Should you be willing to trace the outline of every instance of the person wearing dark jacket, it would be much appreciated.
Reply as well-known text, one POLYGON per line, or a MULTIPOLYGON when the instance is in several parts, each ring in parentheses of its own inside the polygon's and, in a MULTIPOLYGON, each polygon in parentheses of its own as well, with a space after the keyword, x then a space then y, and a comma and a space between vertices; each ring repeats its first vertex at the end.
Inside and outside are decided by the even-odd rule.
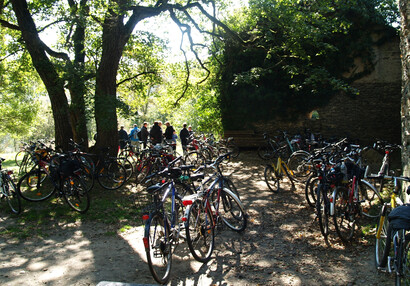
POLYGON ((128 140, 128 136, 127 131, 124 130, 124 126, 121 126, 118 134, 119 138, 119 145, 120 149, 124 149, 124 147, 125 147, 128 140))
POLYGON ((173 137, 176 132, 172 125, 167 121, 165 124, 167 126, 165 132, 164 131, 165 141, 169 144, 171 144, 174 151, 176 150, 176 141, 174 141, 173 137))
POLYGON ((161 127, 160 126, 158 121, 156 121, 150 131, 149 135, 151 139, 152 144, 154 145, 162 143, 162 136, 163 136, 161 127))
POLYGON ((179 135, 181 142, 182 147, 184 154, 186 153, 188 142, 189 134, 190 136, 189 132, 186 127, 187 127, 187 124, 185 122, 183 125, 183 129, 181 130, 179 135))
POLYGON ((149 132, 147 128, 148 124, 147 122, 144 122, 142 127, 141 130, 141 140, 143 143, 143 145, 144 149, 145 149, 147 145, 147 141, 149 137, 149 132))

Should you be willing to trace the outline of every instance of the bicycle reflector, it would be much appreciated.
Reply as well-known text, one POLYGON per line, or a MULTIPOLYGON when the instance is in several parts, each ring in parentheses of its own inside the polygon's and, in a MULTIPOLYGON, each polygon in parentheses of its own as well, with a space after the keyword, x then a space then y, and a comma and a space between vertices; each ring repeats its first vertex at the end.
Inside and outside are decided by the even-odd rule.
POLYGON ((149 215, 146 214, 142 216, 142 218, 144 221, 149 219, 149 215))
POLYGON ((186 222, 188 220, 187 217, 184 216, 184 218, 183 216, 181 220, 184 222, 186 222))
POLYGON ((185 207, 191 205, 192 205, 193 201, 191 200, 185 200, 182 202, 185 207))

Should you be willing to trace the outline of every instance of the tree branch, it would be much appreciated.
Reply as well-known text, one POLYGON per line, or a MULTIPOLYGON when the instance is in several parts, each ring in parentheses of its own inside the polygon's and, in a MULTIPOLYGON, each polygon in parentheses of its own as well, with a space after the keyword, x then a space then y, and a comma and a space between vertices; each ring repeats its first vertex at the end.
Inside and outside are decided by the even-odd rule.
POLYGON ((146 72, 142 72, 138 74, 135 75, 135 76, 128 78, 125 79, 116 84, 117 87, 122 84, 126 82, 134 79, 140 76, 146 75, 149 74, 156 74, 156 72, 154 71, 148 71, 146 72))
POLYGON ((11 29, 20 31, 20 27, 16 25, 0 19, 0 25, 6 28, 10 28, 11 29))

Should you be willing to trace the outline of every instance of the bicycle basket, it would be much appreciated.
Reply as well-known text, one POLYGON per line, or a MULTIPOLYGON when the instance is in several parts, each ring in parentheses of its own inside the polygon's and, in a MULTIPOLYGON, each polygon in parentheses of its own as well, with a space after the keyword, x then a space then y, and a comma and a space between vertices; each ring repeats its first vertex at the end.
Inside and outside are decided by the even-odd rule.
POLYGON ((64 177, 70 176, 74 174, 77 170, 81 169, 81 167, 80 163, 76 160, 68 159, 63 159, 59 167, 59 173, 64 177))
POLYGON ((397 206, 399 207, 394 208, 388 216, 388 219, 393 229, 401 229, 410 230, 410 205, 406 204, 408 205, 397 206))
POLYGON ((364 168, 361 168, 357 165, 349 161, 349 162, 344 163, 346 164, 347 172, 349 179, 351 179, 355 176, 358 178, 362 179, 364 178, 365 170, 364 168))

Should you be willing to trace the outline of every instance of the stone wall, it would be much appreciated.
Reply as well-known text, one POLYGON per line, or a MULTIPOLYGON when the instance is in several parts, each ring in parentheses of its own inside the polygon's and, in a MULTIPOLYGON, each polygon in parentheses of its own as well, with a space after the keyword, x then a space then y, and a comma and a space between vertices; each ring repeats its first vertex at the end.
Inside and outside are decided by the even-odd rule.
MULTIPOLYGON (((273 133, 277 130, 286 130, 290 133, 302 132, 307 128, 315 132, 320 132, 325 138, 335 137, 339 138, 348 137, 362 144, 369 144, 374 143, 376 139, 380 139, 395 143, 400 143, 401 139, 401 123, 400 112, 401 90, 401 62, 400 58, 399 37, 392 37, 390 40, 379 46, 375 46, 375 69, 373 73, 357 81, 353 84, 361 93, 356 97, 351 97, 341 94, 333 97, 326 107, 318 108, 319 120, 311 120, 309 114, 301 114, 298 120, 293 120, 279 119, 268 122, 261 122, 253 125, 256 133, 262 133, 266 131, 273 133)), ((357 70, 361 70, 359 65, 357 70)))
POLYGON ((407 0, 399 0, 399 6, 401 17, 401 43, 400 45, 402 58, 402 107, 401 111, 402 121, 402 141, 404 148, 402 154, 402 158, 404 169, 404 175, 410 176, 410 2, 407 0))

